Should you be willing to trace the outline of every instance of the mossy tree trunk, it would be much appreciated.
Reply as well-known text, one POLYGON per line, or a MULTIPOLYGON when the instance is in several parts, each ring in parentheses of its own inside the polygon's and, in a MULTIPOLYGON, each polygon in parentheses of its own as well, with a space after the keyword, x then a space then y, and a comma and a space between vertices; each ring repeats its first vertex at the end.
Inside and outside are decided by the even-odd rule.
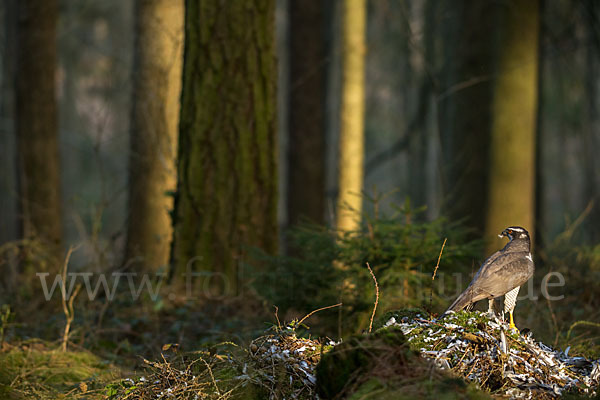
POLYGON ((366 31, 366 0, 345 0, 343 4, 343 31, 342 35, 343 49, 343 60, 342 95, 340 115, 341 119, 339 145, 339 188, 337 204, 337 228, 341 231, 350 231, 359 229, 362 209, 362 196, 364 173, 364 97, 365 89, 364 85, 366 45, 365 41, 366 31))
POLYGON ((275 98, 276 68, 274 49, 274 18, 275 2, 271 0, 256 0, 225 3, 217 0, 187 0, 186 4, 184 61, 178 166, 178 189, 176 199, 175 239, 173 250, 175 274, 180 275, 190 271, 213 273, 211 287, 217 286, 227 294, 235 293, 238 282, 238 267, 246 253, 247 246, 258 246, 269 252, 275 252, 277 245, 277 191, 275 98))
POLYGON ((325 214, 325 96, 326 67, 325 22, 326 4, 320 0, 292 0, 289 4, 289 36, 290 40, 289 85, 289 132, 287 198, 287 221, 290 226, 297 224, 303 217, 317 223, 323 223, 325 214))
POLYGON ((500 42, 498 71, 494 85, 493 118, 491 144, 489 195, 486 225, 486 237, 491 239, 507 226, 518 225, 525 227, 532 235, 534 231, 535 177, 535 156, 538 80, 539 0, 520 1, 516 0, 507 0, 503 15, 502 36, 500 42))
POLYGON ((143 270, 156 271, 159 267, 168 265, 172 232, 170 213, 173 207, 173 193, 176 187, 176 168, 175 161, 180 106, 181 79, 183 56, 183 35, 184 5, 183 0, 138 0, 136 4, 135 27, 136 40, 135 49, 129 167, 129 192, 126 261, 130 262, 136 258, 141 261, 143 270))
POLYGON ((19 191, 21 211, 21 229, 24 238, 39 240, 47 249, 52 263, 56 263, 62 256, 61 194, 56 91, 55 76, 57 57, 56 35, 58 11, 58 0, 39 1, 35 0, 23 0, 18 2, 16 97, 15 105, 19 176, 19 191))

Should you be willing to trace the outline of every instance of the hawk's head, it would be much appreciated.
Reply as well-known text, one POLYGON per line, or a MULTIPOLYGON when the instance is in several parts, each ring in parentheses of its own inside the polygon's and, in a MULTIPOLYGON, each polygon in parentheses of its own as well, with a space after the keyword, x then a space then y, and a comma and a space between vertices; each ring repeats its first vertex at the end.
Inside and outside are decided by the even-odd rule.
POLYGON ((508 240, 519 239, 525 239, 529 240, 529 233, 524 228, 516 226, 511 226, 502 231, 500 235, 497 235, 501 238, 506 236, 510 239, 508 240))

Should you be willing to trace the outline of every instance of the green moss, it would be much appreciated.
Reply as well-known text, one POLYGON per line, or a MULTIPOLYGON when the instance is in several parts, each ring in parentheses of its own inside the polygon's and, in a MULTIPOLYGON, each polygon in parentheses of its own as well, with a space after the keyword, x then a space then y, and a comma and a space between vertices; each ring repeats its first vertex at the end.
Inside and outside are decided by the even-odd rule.
POLYGON ((442 380, 436 387, 436 394, 430 398, 435 398, 440 400, 449 399, 468 399, 477 400, 490 399, 490 395, 478 388, 475 384, 466 382, 460 378, 450 377, 442 380))
POLYGON ((578 393, 576 390, 571 390, 573 391, 568 391, 564 393, 561 397, 562 400, 575 400, 579 399, 596 400, 600 400, 600 391, 594 396, 589 396, 585 394, 578 393))
POLYGON ((445 320, 453 323, 471 331, 476 331, 481 329, 480 324, 486 324, 490 320, 488 316, 484 313, 476 311, 467 311, 463 310, 450 315, 444 318, 445 320))
POLYGON ((393 327, 393 328, 380 330, 370 335, 360 335, 352 337, 347 341, 336 346, 329 352, 323 355, 317 367, 317 389, 320 396, 325 399, 333 398, 359 377, 365 375, 372 368, 375 361, 382 353, 391 349, 402 352, 411 353, 406 344, 406 340, 400 329, 393 327))
MULTIPOLYGON (((334 398, 342 393, 349 398, 366 399, 402 399, 436 392, 436 377, 445 375, 439 371, 432 374, 430 364, 411 349, 405 337, 399 328, 393 327, 383 328, 370 335, 362 335, 353 337, 349 340, 335 347, 329 352, 323 355, 321 361, 317 367, 317 389, 320 396, 325 399, 334 398), (429 381, 433 382, 430 387, 425 384, 429 381)), ((463 386, 467 387, 462 381, 458 380, 463 386)))
POLYGON ((377 379, 373 378, 367 381, 360 386, 352 395, 348 397, 348 400, 358 400, 379 399, 383 399, 386 397, 382 397, 387 390, 386 386, 381 382, 377 379))
POLYGON ((417 379, 403 379, 400 375, 396 381, 395 379, 384 381, 377 378, 370 378, 359 386, 353 393, 348 396, 348 400, 411 400, 416 398, 423 399, 448 400, 463 399, 479 400, 490 399, 488 394, 480 390, 474 384, 468 384, 461 379, 436 375, 430 376, 430 374, 425 373, 417 379))
MULTIPOLYGON (((49 350, 40 344, 35 346, 15 348, 7 352, 0 353, 0 398, 16 399, 25 398, 55 399, 61 398, 62 394, 73 390, 82 397, 94 399, 94 395, 87 393, 77 387, 81 384, 85 384, 86 391, 97 388, 102 388, 108 381, 113 380, 118 372, 114 368, 100 360, 92 354, 87 352, 64 352, 56 350, 49 350)), ((97 393, 95 398, 102 398, 97 393)))
MULTIPOLYGON (((485 313, 465 311, 461 311, 449 315, 444 318, 444 325, 435 323, 428 325, 415 325, 410 334, 410 338, 408 342, 411 348, 417 351, 424 349, 431 350, 437 349, 445 343, 435 340, 431 338, 451 335, 464 336, 471 334, 476 334, 487 326, 489 318, 485 313), (445 324, 453 324, 448 326, 445 324)), ((397 322, 409 322, 415 318, 421 318, 423 311, 418 309, 409 309, 405 310, 387 312, 381 320, 384 324, 392 317, 396 318, 397 322)), ((518 332, 508 332, 507 336, 518 341, 518 332)))

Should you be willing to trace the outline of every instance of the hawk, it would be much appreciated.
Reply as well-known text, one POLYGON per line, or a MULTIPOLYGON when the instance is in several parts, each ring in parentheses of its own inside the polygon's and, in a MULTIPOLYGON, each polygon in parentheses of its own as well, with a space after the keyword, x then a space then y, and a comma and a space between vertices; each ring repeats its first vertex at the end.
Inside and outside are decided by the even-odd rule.
POLYGON ((520 286, 532 277, 534 270, 534 265, 530 249, 530 239, 529 234, 524 228, 517 226, 511 226, 502 231, 499 237, 508 237, 509 241, 504 248, 496 252, 486 259, 467 288, 452 304, 444 314, 451 310, 458 311, 470 306, 476 302, 488 298, 489 310, 493 314, 493 303, 495 298, 504 295, 504 313, 508 312, 510 316, 510 328, 516 329, 513 318, 513 314, 520 286))

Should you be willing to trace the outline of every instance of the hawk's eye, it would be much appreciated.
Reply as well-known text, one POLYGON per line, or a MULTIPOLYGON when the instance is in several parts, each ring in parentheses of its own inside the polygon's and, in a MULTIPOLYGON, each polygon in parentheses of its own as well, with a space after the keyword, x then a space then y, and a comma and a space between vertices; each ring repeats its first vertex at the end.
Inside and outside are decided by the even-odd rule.
POLYGON ((508 234, 512 235, 513 233, 513 231, 512 230, 508 230, 508 234))

